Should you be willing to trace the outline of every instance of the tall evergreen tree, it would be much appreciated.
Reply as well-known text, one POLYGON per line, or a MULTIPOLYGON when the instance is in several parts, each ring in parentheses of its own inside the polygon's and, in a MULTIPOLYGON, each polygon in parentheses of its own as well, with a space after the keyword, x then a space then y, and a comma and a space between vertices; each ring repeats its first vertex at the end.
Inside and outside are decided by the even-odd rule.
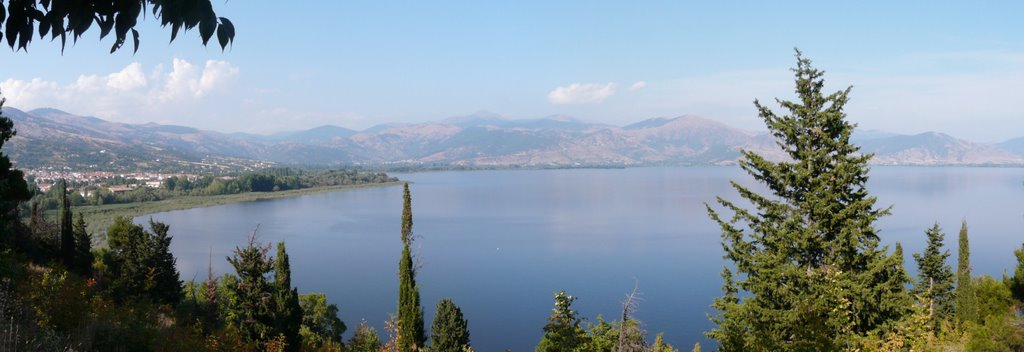
POLYGON ((399 344, 399 351, 404 352, 414 351, 425 346, 426 338, 424 330, 423 310, 420 303, 419 288, 415 280, 416 272, 411 253, 412 229, 411 196, 407 182, 403 190, 403 205, 401 231, 401 237, 403 244, 403 249, 399 265, 399 300, 398 304, 399 344))
POLYGON ((75 262, 74 256, 75 252, 72 215, 70 208, 70 203, 68 196, 67 184, 66 180, 62 179, 58 189, 60 193, 59 197, 61 210, 60 215, 60 245, 61 259, 68 268, 74 267, 75 262))
POLYGON ((931 304, 933 322, 936 324, 944 318, 949 317, 954 308, 953 301, 954 274, 947 260, 950 254, 948 250, 943 250, 944 234, 937 223, 926 231, 928 242, 923 253, 913 255, 918 267, 918 278, 915 288, 915 294, 926 296, 931 304))
POLYGON ((271 245, 262 246, 258 241, 255 230, 249 238, 247 246, 236 248, 232 257, 227 257, 228 262, 233 266, 238 277, 236 281, 228 283, 229 293, 234 299, 230 301, 228 320, 241 334, 247 341, 262 344, 275 338, 274 329, 274 285, 268 279, 268 275, 273 270, 274 260, 268 256, 271 245))
POLYGON ((545 333, 535 349, 536 352, 572 352, 577 351, 582 347, 587 344, 587 335, 580 325, 581 321, 576 311, 571 308, 576 299, 575 297, 567 295, 565 291, 560 291, 555 293, 555 307, 552 311, 552 314, 543 329, 545 333))
POLYGON ((171 237, 168 233, 169 225, 150 220, 152 233, 147 232, 142 226, 132 223, 130 218, 118 217, 108 229, 108 244, 109 250, 104 258, 104 263, 107 271, 104 276, 109 280, 109 289, 113 297, 120 302, 132 298, 145 298, 157 303, 168 304, 173 306, 180 302, 182 295, 182 283, 175 265, 175 259, 170 252, 171 237))
POLYGON ((404 244, 411 244, 412 240, 412 231, 413 221, 411 207, 411 196, 408 183, 403 184, 403 204, 401 228, 401 239, 404 244))
POLYGON ((437 306, 433 322, 431 329, 430 338, 432 346, 431 351, 438 352, 463 352, 465 348, 470 347, 470 337, 468 329, 468 323, 464 317, 460 308, 450 299, 442 299, 437 306))
POLYGON ((20 170, 14 169, 13 165, 7 155, 2 152, 3 145, 17 134, 12 120, 2 115, 2 111, 6 99, 0 96, 0 248, 13 244, 16 231, 16 226, 20 220, 17 209, 19 204, 30 199, 31 195, 23 174, 20 170))
POLYGON ((299 339, 299 331, 302 324, 303 315, 299 300, 299 296, 296 289, 292 287, 290 277, 290 264, 284 241, 277 243, 277 257, 274 262, 275 286, 275 330, 286 338, 288 351, 297 351, 301 345, 299 339))
POLYGON ((973 288, 973 280, 971 272, 970 255, 968 233, 968 226, 966 220, 963 220, 959 235, 959 244, 957 274, 956 299, 956 311, 958 318, 962 321, 968 321, 979 322, 976 293, 973 288))
POLYGON ((74 248, 74 265, 71 266, 73 270, 84 276, 89 276, 91 273, 94 256, 91 251, 92 245, 90 236, 87 229, 83 214, 79 213, 73 226, 74 248))
POLYGON ((771 195, 762 195, 733 181, 733 188, 756 209, 749 210, 721 197, 716 202, 734 215, 726 218, 709 205, 709 216, 721 226, 725 256, 733 264, 723 269, 724 296, 715 300, 716 316, 711 318, 717 326, 707 335, 719 342, 720 350, 833 350, 850 343, 853 335, 864 335, 902 316, 907 308, 890 306, 885 300, 906 295, 900 264, 880 245, 874 222, 889 211, 875 208, 876 198, 869 195, 867 188, 869 155, 849 142, 855 125, 848 122, 843 110, 851 88, 825 95, 823 73, 797 51, 797 66, 794 70, 797 101, 775 100, 788 113, 781 116, 755 100, 759 114, 789 160, 773 162, 753 152, 743 151, 739 166, 770 190, 771 195))
POLYGON ((173 238, 169 234, 170 225, 150 219, 149 223, 152 234, 149 238, 149 257, 147 264, 150 271, 149 276, 152 295, 160 301, 174 306, 180 302, 183 296, 182 287, 183 283, 180 279, 180 275, 176 267, 176 259, 171 252, 170 247, 173 238))

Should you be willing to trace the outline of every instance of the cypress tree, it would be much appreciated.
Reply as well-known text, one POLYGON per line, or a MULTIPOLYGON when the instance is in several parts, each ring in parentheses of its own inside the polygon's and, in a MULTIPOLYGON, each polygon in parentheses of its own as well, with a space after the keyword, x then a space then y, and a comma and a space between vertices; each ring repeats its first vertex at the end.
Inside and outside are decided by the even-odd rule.
POLYGON ((87 230, 87 226, 83 215, 79 213, 73 226, 74 248, 74 264, 71 268, 84 276, 90 275, 94 258, 91 249, 91 238, 87 230))
POLYGON ((967 221, 963 220, 959 235, 958 268, 957 266, 956 309, 957 315, 961 321, 968 321, 979 322, 977 307, 977 298, 973 287, 971 271, 967 221))
POLYGON ((411 244, 412 240, 412 231, 413 221, 411 207, 411 196, 408 183, 405 183, 403 187, 403 204, 401 228, 401 239, 404 244, 411 244))
POLYGON ((470 337, 468 329, 468 323, 464 317, 460 308, 450 299, 443 299, 438 303, 434 317, 430 335, 432 345, 431 351, 438 352, 463 352, 465 348, 470 347, 470 337))
POLYGON ((399 350, 403 352, 415 351, 425 346, 425 340, 423 310, 420 304, 419 288, 416 283, 415 276, 416 275, 411 253, 412 229, 411 196, 407 182, 403 191, 403 206, 401 232, 401 237, 403 244, 403 249, 399 265, 399 300, 398 304, 399 344, 399 350))
POLYGON ((755 107, 789 160, 773 162, 755 153, 744 151, 738 165, 771 192, 766 196, 734 182, 732 187, 756 209, 748 210, 719 196, 716 202, 734 215, 725 218, 709 205, 709 216, 721 226, 725 258, 733 263, 722 270, 724 295, 713 302, 717 313, 711 320, 717 325, 707 336, 718 341, 720 350, 835 350, 872 331, 900 318, 907 307, 895 307, 885 301, 905 296, 902 265, 881 246, 874 223, 889 210, 875 208, 876 198, 869 195, 867 188, 869 153, 863 153, 849 141, 855 125, 848 122, 843 110, 851 88, 825 95, 823 74, 797 51, 797 66, 794 70, 797 101, 775 100, 788 113, 780 116, 755 99, 755 107))
POLYGON ((75 267, 75 243, 73 232, 72 214, 70 208, 70 202, 68 198, 67 184, 66 180, 62 179, 59 186, 61 211, 60 216, 60 247, 61 257, 66 266, 69 268, 75 267))
POLYGON ((926 231, 928 242, 922 254, 915 253, 913 256, 918 266, 918 281, 915 287, 915 293, 927 297, 932 306, 932 317, 935 324, 951 314, 954 307, 953 302, 954 275, 951 267, 946 261, 950 254, 948 250, 943 251, 944 234, 937 223, 926 231))
POLYGON ((299 333, 303 318, 297 290, 292 287, 290 277, 290 264, 284 241, 277 243, 277 257, 274 262, 275 283, 274 287, 275 295, 275 328, 277 332, 285 337, 288 351, 297 351, 300 346, 299 333))

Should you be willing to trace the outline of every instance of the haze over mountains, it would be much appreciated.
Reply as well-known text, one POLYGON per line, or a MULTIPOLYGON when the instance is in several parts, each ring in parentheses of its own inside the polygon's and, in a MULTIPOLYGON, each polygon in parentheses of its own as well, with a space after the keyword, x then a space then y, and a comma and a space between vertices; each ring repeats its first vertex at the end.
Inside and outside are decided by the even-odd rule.
MULTIPOLYGON (((151 163, 155 160, 173 160, 193 162, 215 157, 270 161, 281 164, 322 165, 350 164, 397 166, 539 167, 734 164, 742 150, 755 151, 776 160, 783 157, 767 133, 746 131, 700 117, 652 118, 621 127, 587 122, 564 116, 516 120, 485 112, 421 124, 384 124, 358 131, 336 126, 323 126, 301 131, 262 135, 214 132, 174 125, 115 123, 92 117, 80 116, 54 109, 20 110, 4 107, 4 115, 13 119, 18 133, 6 150, 20 167, 58 166, 104 168, 112 164, 151 163)), ((931 132, 914 135, 902 135, 876 131, 863 131, 854 136, 854 142, 862 146, 863 151, 877 153, 872 163, 906 165, 1024 165, 1024 137, 996 144, 974 143, 940 133, 931 132)))

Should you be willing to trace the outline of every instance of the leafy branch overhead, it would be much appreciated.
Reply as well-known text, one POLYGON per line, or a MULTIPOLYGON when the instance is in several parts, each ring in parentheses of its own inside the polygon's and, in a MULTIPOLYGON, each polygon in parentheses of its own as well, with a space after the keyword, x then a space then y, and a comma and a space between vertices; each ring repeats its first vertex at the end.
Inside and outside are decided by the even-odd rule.
POLYGON ((226 18, 217 16, 209 0, 6 0, 7 4, 3 7, 5 0, 0 0, 0 40, 5 39, 12 50, 26 50, 36 32, 42 40, 49 35, 51 41, 60 38, 62 52, 66 45, 66 39, 69 34, 75 42, 95 24, 99 27, 101 39, 113 32, 116 38, 109 52, 114 53, 123 46, 130 31, 135 53, 138 49, 140 34, 135 28, 140 16, 150 12, 161 21, 161 27, 171 26, 171 42, 175 39, 182 28, 186 31, 198 27, 204 47, 215 34, 223 51, 235 38, 234 25, 226 18))

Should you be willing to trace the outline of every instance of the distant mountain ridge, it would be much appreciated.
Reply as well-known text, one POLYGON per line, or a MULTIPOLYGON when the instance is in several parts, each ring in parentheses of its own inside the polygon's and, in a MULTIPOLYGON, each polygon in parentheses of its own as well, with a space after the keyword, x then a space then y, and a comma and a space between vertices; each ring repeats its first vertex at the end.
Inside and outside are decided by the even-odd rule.
MULTIPOLYGON (((397 166, 546 167, 734 164, 744 150, 756 152, 775 160, 785 159, 784 155, 768 133, 747 131, 697 116, 662 117, 647 119, 621 127, 587 122, 566 116, 553 116, 535 119, 509 119, 497 114, 486 112, 420 124, 382 124, 360 131, 329 125, 304 130, 266 135, 207 131, 184 126, 116 123, 93 117, 80 116, 54 109, 38 109, 25 112, 14 108, 4 108, 4 115, 13 118, 18 134, 5 150, 22 167, 66 166, 70 167, 143 164, 164 161, 199 163, 205 158, 218 157, 268 161, 283 164, 329 165, 344 164, 397 166)), ((974 143, 936 132, 908 135, 869 130, 856 132, 852 139, 865 152, 875 153, 872 163, 896 165, 1024 165, 1024 137, 996 144, 974 143)))

